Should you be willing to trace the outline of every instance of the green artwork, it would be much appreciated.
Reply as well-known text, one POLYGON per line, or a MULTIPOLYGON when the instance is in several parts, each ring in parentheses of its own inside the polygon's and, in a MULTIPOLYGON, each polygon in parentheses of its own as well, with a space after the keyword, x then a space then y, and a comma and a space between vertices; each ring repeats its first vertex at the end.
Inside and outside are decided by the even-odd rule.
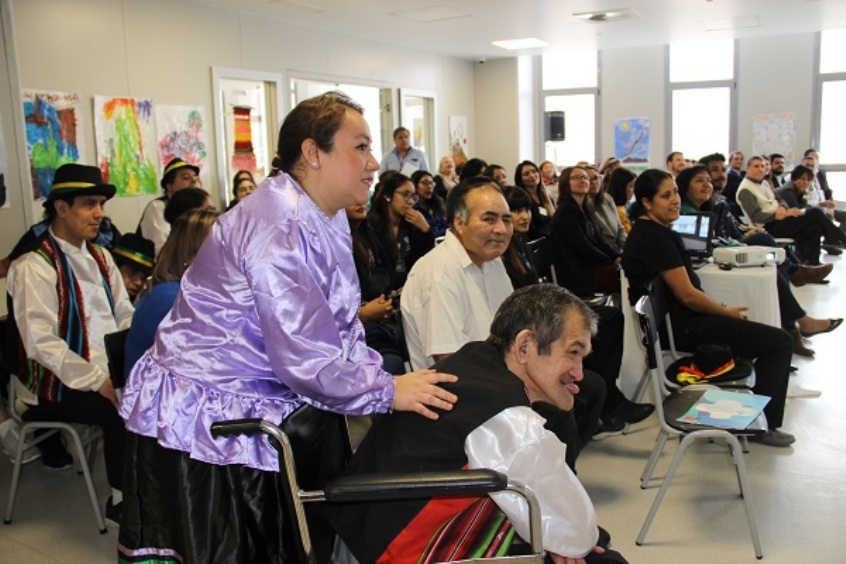
POLYGON ((152 116, 152 101, 129 98, 109 98, 97 96, 95 100, 95 128, 98 152, 98 162, 106 181, 116 186, 118 196, 132 196, 146 194, 155 194, 159 191, 156 161, 156 148, 155 127, 152 116))

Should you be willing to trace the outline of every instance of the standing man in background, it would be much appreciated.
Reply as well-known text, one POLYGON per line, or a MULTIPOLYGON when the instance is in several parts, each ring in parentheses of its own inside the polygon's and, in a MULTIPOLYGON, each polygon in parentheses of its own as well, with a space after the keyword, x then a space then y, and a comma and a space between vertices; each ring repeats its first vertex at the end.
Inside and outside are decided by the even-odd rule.
POLYGON ((406 128, 401 126, 394 130, 393 135, 395 147, 383 156, 379 172, 380 174, 388 170, 394 170, 409 176, 419 169, 430 173, 429 165, 425 154, 421 151, 411 146, 411 136, 410 131, 406 128))

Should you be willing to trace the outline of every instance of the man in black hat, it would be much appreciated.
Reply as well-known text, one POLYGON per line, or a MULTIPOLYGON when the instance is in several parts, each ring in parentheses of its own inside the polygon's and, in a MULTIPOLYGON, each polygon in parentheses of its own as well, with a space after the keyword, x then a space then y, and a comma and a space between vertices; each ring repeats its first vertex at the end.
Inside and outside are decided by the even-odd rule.
POLYGON ((180 158, 174 158, 166 165, 160 183, 165 195, 152 201, 146 206, 136 232, 154 243, 156 256, 164 243, 170 231, 170 224, 164 219, 164 209, 170 197, 178 190, 191 187, 201 188, 202 184, 199 175, 200 171, 199 167, 186 162, 180 158))
MULTIPOLYGON (((23 418, 31 420, 58 420, 98 425, 104 432, 104 452, 107 474, 112 493, 106 506, 107 522, 119 523, 125 435, 123 421, 117 412, 118 400, 109 375, 103 335, 128 327, 132 319, 133 308, 119 271, 111 255, 91 241, 97 233, 104 216, 104 203, 115 195, 115 186, 104 184, 99 167, 68 163, 57 170, 50 194, 44 205, 48 229, 34 241, 29 251, 14 260, 9 270, 7 283, 11 327, 16 336, 17 354, 12 359, 13 369, 23 388, 19 398, 30 406, 23 418)), ((46 466, 56 469, 69 468, 73 461, 62 447, 58 434, 38 443, 46 466)))
POLYGON ((155 247, 152 241, 134 233, 127 233, 122 236, 112 250, 113 257, 118 267, 129 295, 133 303, 141 291, 145 281, 151 274, 154 264, 155 247))

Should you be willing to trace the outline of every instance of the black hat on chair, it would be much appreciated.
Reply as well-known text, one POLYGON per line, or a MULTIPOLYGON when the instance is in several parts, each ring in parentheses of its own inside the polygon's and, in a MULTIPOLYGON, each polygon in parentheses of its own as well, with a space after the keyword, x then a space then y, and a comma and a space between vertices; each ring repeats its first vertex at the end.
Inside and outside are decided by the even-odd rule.
POLYGON ((733 357, 730 345, 719 343, 698 344, 693 356, 689 356, 678 359, 667 368, 666 376, 672 383, 684 385, 716 383, 743 379, 748 377, 752 373, 753 367, 750 360, 733 357))

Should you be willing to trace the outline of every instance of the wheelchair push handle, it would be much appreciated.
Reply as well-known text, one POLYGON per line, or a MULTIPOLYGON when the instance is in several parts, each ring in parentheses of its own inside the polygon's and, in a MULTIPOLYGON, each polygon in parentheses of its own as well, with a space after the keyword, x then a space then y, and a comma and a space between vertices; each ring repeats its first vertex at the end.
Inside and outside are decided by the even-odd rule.
POLYGON ((216 422, 211 425, 211 433, 214 438, 242 435, 250 435, 262 432, 261 424, 263 419, 254 418, 252 419, 242 419, 216 422))

